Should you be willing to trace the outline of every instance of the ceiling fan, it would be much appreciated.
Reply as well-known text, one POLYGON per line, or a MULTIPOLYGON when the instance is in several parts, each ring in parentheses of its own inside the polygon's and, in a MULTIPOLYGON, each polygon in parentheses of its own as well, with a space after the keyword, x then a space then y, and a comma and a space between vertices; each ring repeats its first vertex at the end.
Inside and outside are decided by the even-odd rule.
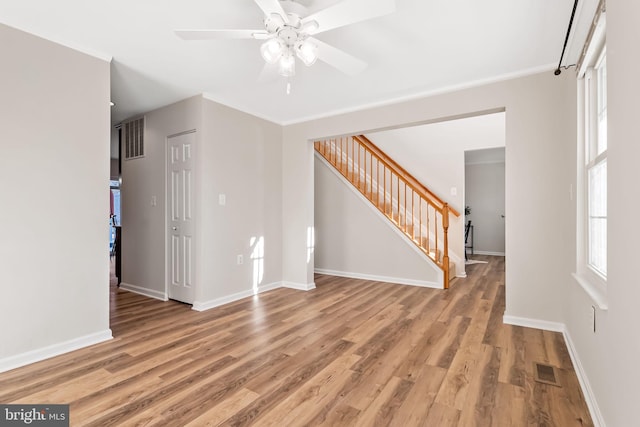
POLYGON ((349 75, 354 75, 363 71, 368 66, 365 62, 337 48, 318 40, 314 35, 333 29, 395 12, 395 0, 341 0, 304 17, 306 7, 292 1, 264 0, 253 0, 264 13, 264 29, 251 30, 233 29, 176 30, 175 34, 185 40, 244 39, 265 40, 259 49, 267 64, 278 65, 279 74, 291 78, 295 73, 296 56, 307 66, 313 65, 318 59, 349 75))

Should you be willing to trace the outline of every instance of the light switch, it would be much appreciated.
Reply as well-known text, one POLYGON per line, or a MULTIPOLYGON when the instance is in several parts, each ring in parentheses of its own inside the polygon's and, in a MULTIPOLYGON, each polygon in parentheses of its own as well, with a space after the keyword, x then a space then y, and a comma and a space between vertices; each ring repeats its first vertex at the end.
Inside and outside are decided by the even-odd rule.
POLYGON ((152 196, 151 199, 151 205, 152 207, 156 207, 157 205, 157 198, 156 196, 152 196))
POLYGON ((451 187, 451 190, 450 191, 452 196, 457 196, 457 187, 451 187))
POLYGON ((219 205, 221 206, 225 206, 226 204, 226 195, 224 194, 219 194, 219 205))

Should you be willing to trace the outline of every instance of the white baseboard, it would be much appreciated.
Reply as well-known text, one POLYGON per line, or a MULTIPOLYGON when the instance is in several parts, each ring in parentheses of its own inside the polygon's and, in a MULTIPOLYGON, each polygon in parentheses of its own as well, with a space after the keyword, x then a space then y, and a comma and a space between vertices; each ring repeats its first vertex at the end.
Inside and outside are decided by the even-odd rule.
POLYGON ((207 301, 193 301, 192 309, 196 311, 204 311, 246 298, 254 295, 255 294, 253 290, 244 291, 211 300, 207 301))
POLYGON ((440 283, 411 279, 390 277, 366 274, 358 273, 346 272, 324 269, 315 269, 315 273, 343 277, 375 281, 398 284, 416 286, 440 289, 444 289, 440 281, 440 283))
POLYGON ((45 347, 2 359, 0 359, 0 372, 3 372, 40 361, 89 346, 109 340, 113 338, 111 330, 107 330, 88 335, 45 347))
POLYGON ((131 292, 152 298, 163 301, 168 301, 168 295, 164 292, 154 290, 140 287, 138 286, 122 282, 120 285, 120 288, 131 292))
POLYGON ((565 327, 563 334, 571 359, 590 413, 593 422, 595 427, 605 427, 606 425, 603 417, 596 400, 594 394, 575 347, 567 329, 565 327))
POLYGON ((605 427, 604 419, 600 410, 589 382, 575 347, 565 324, 557 322, 552 322, 513 316, 503 315, 503 323, 518 326, 528 327, 562 333, 569 352, 572 363, 593 422, 595 427, 605 427))
POLYGON ((309 291, 315 289, 316 287, 314 282, 306 284, 303 284, 291 282, 282 282, 282 287, 299 290, 305 291, 309 291))
POLYGON ((258 287, 258 289, 257 293, 261 293, 276 289, 283 287, 283 286, 282 282, 273 282, 275 283, 268 284, 261 286, 258 287))
POLYGON ((505 252, 498 252, 486 251, 474 250, 474 251, 473 255, 469 254, 468 256, 479 255, 500 256, 505 256, 505 252))
POLYGON ((526 327, 557 332, 564 332, 565 326, 563 323, 546 321, 537 319, 533 319, 521 317, 506 315, 506 313, 503 317, 503 323, 511 325, 518 326, 526 327))
POLYGON ((196 311, 204 311, 246 298, 255 295, 272 290, 284 287, 302 290, 309 290, 315 288, 315 284, 307 285, 299 285, 287 282, 275 282, 261 286, 256 290, 252 289, 243 291, 208 301, 195 301, 192 306, 192 309, 196 311))

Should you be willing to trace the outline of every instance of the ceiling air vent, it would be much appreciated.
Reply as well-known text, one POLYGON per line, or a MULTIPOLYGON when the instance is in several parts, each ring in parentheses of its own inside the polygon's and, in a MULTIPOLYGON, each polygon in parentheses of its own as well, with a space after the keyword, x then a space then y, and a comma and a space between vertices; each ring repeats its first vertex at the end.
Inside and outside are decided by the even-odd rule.
POLYGON ((125 160, 140 158, 144 156, 144 128, 145 122, 144 117, 138 119, 123 123, 122 128, 122 135, 125 160))

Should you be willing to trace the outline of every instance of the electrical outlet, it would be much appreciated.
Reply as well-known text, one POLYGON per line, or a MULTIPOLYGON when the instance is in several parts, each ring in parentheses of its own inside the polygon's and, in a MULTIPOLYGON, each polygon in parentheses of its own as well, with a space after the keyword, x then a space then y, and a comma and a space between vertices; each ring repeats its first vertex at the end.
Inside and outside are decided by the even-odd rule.
POLYGON ((243 264, 243 255, 239 254, 238 256, 237 254, 237 264, 239 265, 243 264))

